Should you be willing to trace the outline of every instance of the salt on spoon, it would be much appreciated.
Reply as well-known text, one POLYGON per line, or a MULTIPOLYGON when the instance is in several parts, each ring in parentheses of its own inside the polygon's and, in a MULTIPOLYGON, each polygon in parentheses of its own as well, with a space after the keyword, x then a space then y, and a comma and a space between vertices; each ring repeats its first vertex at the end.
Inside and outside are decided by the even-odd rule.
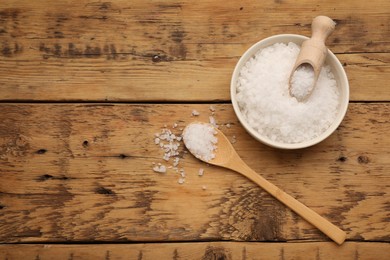
POLYGON ((326 16, 318 16, 313 19, 311 27, 312 29, 312 34, 311 38, 303 42, 298 56, 289 78, 289 92, 291 96, 296 98, 300 102, 305 101, 311 94, 314 88, 327 54, 327 47, 325 46, 325 42, 329 35, 334 31, 336 23, 330 18, 326 16))
POLYGON ((236 171, 251 180, 295 212, 324 233, 338 244, 341 244, 345 241, 346 233, 318 214, 271 183, 252 170, 239 156, 227 138, 222 132, 211 125, 206 123, 195 122, 188 125, 183 132, 183 140, 185 145, 192 154, 199 159, 213 165, 219 166, 236 171))

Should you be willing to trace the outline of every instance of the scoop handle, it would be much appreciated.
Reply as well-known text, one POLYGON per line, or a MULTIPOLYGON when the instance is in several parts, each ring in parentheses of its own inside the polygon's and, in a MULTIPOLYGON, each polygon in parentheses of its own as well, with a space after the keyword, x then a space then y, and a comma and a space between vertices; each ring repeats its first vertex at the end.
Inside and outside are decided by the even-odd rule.
POLYGON ((313 68, 314 72, 314 82, 310 92, 312 91, 318 78, 320 72, 326 58, 327 54, 327 47, 325 46, 325 42, 329 35, 334 31, 336 23, 330 18, 326 16, 318 16, 313 19, 311 27, 312 29, 312 34, 311 38, 307 40, 302 43, 301 48, 296 61, 291 72, 289 79, 289 85, 290 95, 293 96, 291 93, 291 80, 294 73, 298 67, 304 64, 309 65, 313 68))
POLYGON ((311 39, 315 41, 321 42, 324 46, 326 40, 334 30, 335 28, 336 23, 330 18, 326 16, 318 16, 313 19, 311 27, 312 31, 312 35, 311 39))
POLYGON ((312 27, 312 34, 311 38, 307 40, 302 43, 301 49, 295 64, 293 71, 295 71, 298 66, 304 63, 308 63, 314 68, 315 74, 316 79, 325 60, 327 53, 327 49, 325 45, 325 41, 334 30, 336 24, 331 18, 324 16, 318 16, 313 19, 311 29, 312 27))
POLYGON ((294 198, 255 172, 240 159, 236 159, 235 163, 227 166, 227 167, 240 173, 257 184, 266 191, 288 207, 307 221, 320 230, 335 242, 340 245, 345 241, 346 237, 346 233, 323 217, 294 198))

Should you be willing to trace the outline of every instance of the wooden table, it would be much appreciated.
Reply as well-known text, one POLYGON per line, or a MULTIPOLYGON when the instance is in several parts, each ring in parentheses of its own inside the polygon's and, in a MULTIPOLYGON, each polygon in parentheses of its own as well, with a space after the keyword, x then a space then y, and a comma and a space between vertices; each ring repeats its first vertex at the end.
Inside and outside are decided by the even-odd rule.
POLYGON ((83 0, 51 1, 1 0, 0 8, 0 259, 354 259, 390 259, 390 86, 390 2, 385 0, 358 1, 224 1, 212 0, 190 1, 169 1, 119 0, 110 2, 83 0), (286 151, 269 148, 250 137, 239 123, 232 109, 229 90, 231 74, 237 61, 247 48, 263 38, 280 33, 292 33, 310 36, 311 19, 319 14, 331 16, 337 23, 336 31, 328 38, 328 45, 345 67, 350 83, 350 105, 345 119, 335 133, 321 143, 307 149, 286 151), (178 184, 179 174, 172 169, 163 175, 152 171, 153 163, 164 163, 162 150, 154 142, 154 135, 166 126, 178 135, 185 125, 194 120, 191 111, 195 109, 200 113, 199 120, 206 121, 212 113, 210 105, 215 108, 214 117, 243 159, 257 172, 347 232, 347 241, 339 247, 319 231, 248 180, 231 171, 205 165, 180 148, 180 167, 186 171, 186 183, 178 184), (205 169, 204 176, 198 176, 199 167, 205 169))

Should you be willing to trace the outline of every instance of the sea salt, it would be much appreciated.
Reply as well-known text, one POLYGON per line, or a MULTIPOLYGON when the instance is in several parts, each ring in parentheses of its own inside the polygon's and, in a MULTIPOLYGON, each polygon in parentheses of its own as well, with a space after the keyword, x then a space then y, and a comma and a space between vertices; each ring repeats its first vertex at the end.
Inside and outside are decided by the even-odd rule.
POLYGON ((179 159, 180 161, 179 157, 175 157, 177 158, 174 158, 173 165, 175 167, 177 167, 179 163, 179 159))
POLYGON ((192 116, 198 116, 201 114, 196 110, 192 110, 192 116))
POLYGON ((314 86, 314 79, 315 81, 314 74, 314 69, 310 66, 301 65, 294 72, 291 78, 291 84, 290 91, 292 96, 296 97, 299 101, 303 100, 307 97, 308 97, 314 86))
POLYGON ((174 157, 174 161, 173 166, 177 166, 178 164, 179 158, 176 157, 179 155, 179 149, 181 137, 177 136, 171 132, 171 130, 165 128, 161 130, 161 133, 156 133, 155 136, 154 142, 155 144, 160 146, 160 147, 164 152, 162 159, 168 162, 170 158, 174 157))
POLYGON ((186 177, 185 172, 185 171, 182 167, 179 171, 182 178, 185 178, 186 177))
POLYGON ((209 123, 215 127, 218 128, 217 122, 216 121, 214 117, 213 116, 209 116, 209 123))
POLYGON ((160 173, 165 173, 167 171, 166 166, 162 165, 157 165, 153 167, 153 171, 160 173))
POLYGON ((261 50, 244 65, 240 72, 237 83, 237 101, 243 116, 250 126, 261 135, 265 136, 274 141, 284 143, 298 143, 313 139, 328 129, 331 124, 335 120, 339 103, 339 91, 333 74, 329 66, 325 65, 321 70, 317 83, 309 99, 305 102, 298 102, 296 98, 289 96, 288 81, 290 74, 299 52, 300 48, 294 43, 277 43, 261 50))
POLYGON ((213 126, 209 124, 197 123, 189 124, 183 134, 183 138, 187 148, 198 158, 205 161, 209 161, 215 157, 215 151, 217 147, 217 137, 215 136, 217 132, 213 126))
POLYGON ((198 172, 199 177, 200 176, 203 176, 204 174, 204 169, 202 168, 200 168, 198 172))

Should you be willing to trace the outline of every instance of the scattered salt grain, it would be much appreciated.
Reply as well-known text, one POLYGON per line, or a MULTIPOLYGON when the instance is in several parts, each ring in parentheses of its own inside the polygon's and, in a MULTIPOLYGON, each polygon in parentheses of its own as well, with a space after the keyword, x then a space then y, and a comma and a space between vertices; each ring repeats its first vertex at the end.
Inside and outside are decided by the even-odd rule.
POLYGON ((226 126, 227 128, 231 128, 231 124, 229 123, 227 123, 226 126))
POLYGON ((234 134, 232 137, 231 143, 233 144, 237 142, 236 137, 234 134))
POLYGON ((153 171, 160 173, 165 173, 166 171, 166 166, 162 165, 158 165, 153 167, 153 171))
POLYGON ((297 99, 290 96, 288 88, 288 79, 297 57, 300 49, 295 43, 277 43, 261 50, 248 60, 241 70, 237 82, 237 101, 243 116, 250 126, 261 135, 280 143, 298 143, 313 139, 328 129, 336 117, 339 104, 339 91, 333 74, 329 66, 325 64, 321 70, 317 83, 309 99, 305 102, 298 102, 297 99))
POLYGON ((180 144, 178 140, 178 139, 181 140, 181 137, 177 136, 171 132, 171 130, 165 128, 161 130, 161 133, 154 135, 157 136, 154 140, 155 144, 160 146, 161 150, 162 148, 164 152, 162 159, 168 162, 171 157, 175 157, 173 166, 177 166, 178 164, 178 160, 177 156, 179 155, 179 148, 180 144))
POLYGON ((216 111, 214 107, 215 106, 210 105, 209 109, 211 112, 215 112, 216 111))
POLYGON ((206 190, 207 188, 204 184, 202 187, 203 190, 206 190))
POLYGON ((177 156, 175 159, 174 157, 173 166, 176 167, 177 167, 179 163, 179 159, 180 160, 177 156))
POLYGON ((192 116, 198 116, 201 114, 196 110, 192 110, 192 116))
POLYGON ((173 128, 176 128, 178 125, 179 124, 175 123, 173 124, 173 128))
POLYGON ((215 127, 218 128, 215 118, 213 116, 209 116, 209 123, 215 127))
POLYGON ((198 174, 199 176, 203 176, 204 174, 204 169, 202 168, 200 168, 198 174))
POLYGON ((178 182, 179 184, 183 184, 185 181, 185 179, 183 178, 179 178, 178 182))
POLYGON ((215 136, 217 132, 213 126, 209 124, 198 123, 194 123, 187 126, 187 127, 183 134, 183 137, 187 148, 198 158, 205 161, 209 161, 215 157, 214 151, 216 150, 217 141, 217 137, 215 136))
POLYGON ((170 157, 170 154, 169 153, 165 153, 163 157, 163 158, 165 161, 169 161, 170 157))
POLYGON ((299 66, 295 71, 292 76, 291 81, 291 86, 290 91, 292 96, 296 97, 299 101, 303 100, 307 97, 308 97, 314 86, 314 71, 312 67, 310 66, 299 66))

